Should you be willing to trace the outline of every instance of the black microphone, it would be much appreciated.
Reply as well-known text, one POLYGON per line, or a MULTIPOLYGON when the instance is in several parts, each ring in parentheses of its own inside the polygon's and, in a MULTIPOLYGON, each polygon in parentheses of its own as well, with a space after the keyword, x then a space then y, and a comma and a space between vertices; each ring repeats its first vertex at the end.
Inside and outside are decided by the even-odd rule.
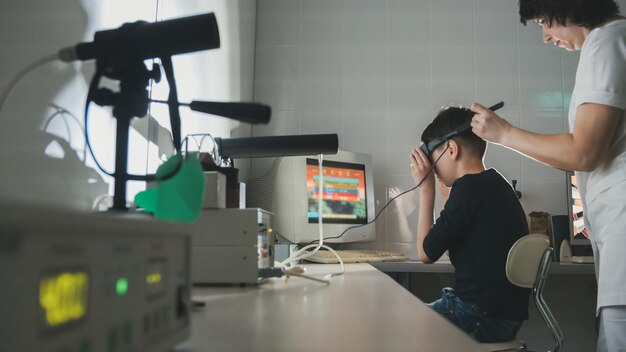
POLYGON ((216 18, 214 13, 186 17, 151 23, 143 21, 122 24, 119 28, 95 32, 93 42, 81 43, 74 46, 61 49, 57 54, 61 61, 69 62, 78 60, 107 59, 122 56, 141 59, 148 59, 158 57, 167 57, 180 54, 212 49, 220 47, 219 33, 216 18))
MULTIPOLYGON (((234 102, 220 102, 198 101, 193 100, 189 103, 179 103, 179 105, 188 107, 192 110, 205 113, 224 117, 251 124, 265 124, 269 123, 271 115, 271 108, 270 106, 258 103, 234 102)), ((154 103, 169 104, 169 102, 162 100, 152 99, 150 101, 154 103)))
POLYGON ((215 138, 215 142, 220 156, 224 158, 250 158, 273 157, 296 156, 323 154, 337 154, 338 150, 338 134, 317 134, 313 135, 296 135, 231 138, 225 139, 219 138, 215 138))
POLYGON ((267 105, 256 103, 242 103, 220 102, 194 101, 188 104, 190 109, 196 111, 225 117, 247 123, 254 124, 266 124, 270 121, 271 111, 271 107, 267 105))

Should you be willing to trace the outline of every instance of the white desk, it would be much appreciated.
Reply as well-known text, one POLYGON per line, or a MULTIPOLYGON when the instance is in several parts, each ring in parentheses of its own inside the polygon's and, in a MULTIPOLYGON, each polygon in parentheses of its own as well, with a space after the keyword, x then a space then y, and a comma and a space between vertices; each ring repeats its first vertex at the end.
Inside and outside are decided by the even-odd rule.
MULTIPOLYGON (((443 260, 430 264, 425 264, 420 261, 392 262, 387 262, 373 263, 372 265, 381 271, 388 272, 408 273, 412 272, 449 273, 454 273, 454 268, 449 260, 443 260)), ((593 264, 584 264, 565 262, 552 262, 549 270, 549 274, 582 274, 595 275, 594 266, 593 264)))
MULTIPOLYGON (((194 300, 205 302, 206 306, 192 314, 192 337, 176 350, 181 351, 335 351, 460 351, 471 352, 484 350, 476 342, 429 308, 385 274, 366 264, 349 264, 344 275, 332 278, 329 285, 297 277, 273 279, 257 287, 196 287, 193 291, 194 300)), ((306 266, 309 274, 338 271, 339 265, 313 265, 306 266)))

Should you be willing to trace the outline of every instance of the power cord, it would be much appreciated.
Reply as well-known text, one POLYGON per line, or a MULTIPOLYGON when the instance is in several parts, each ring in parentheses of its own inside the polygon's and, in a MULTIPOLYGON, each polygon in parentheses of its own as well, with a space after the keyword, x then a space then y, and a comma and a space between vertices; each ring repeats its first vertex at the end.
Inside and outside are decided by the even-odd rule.
POLYGON ((33 62, 25 67, 15 75, 7 85, 0 95, 0 117, 1 115, 2 109, 9 95, 22 78, 35 69, 47 63, 57 60, 58 57, 57 54, 53 54, 41 58, 33 62))
MULTIPOLYGON (((50 106, 55 109, 55 112, 49 116, 46 120, 42 129, 46 133, 51 123, 57 116, 61 117, 66 129, 68 136, 67 140, 68 144, 72 145, 72 131, 68 122, 66 116, 69 116, 76 124, 84 135, 84 130, 78 117, 66 109, 54 103, 49 103, 50 106)), ((83 154, 82 158, 83 164, 86 160, 86 143, 84 144, 82 154, 83 154)))
POLYGON ((265 268, 259 269, 259 276, 261 279, 274 277, 279 278, 284 276, 287 278, 291 276, 299 277, 322 283, 329 284, 330 282, 329 280, 332 274, 328 274, 321 279, 310 275, 305 275, 305 268, 299 267, 288 268, 290 269, 279 267, 275 267, 271 268, 265 268))

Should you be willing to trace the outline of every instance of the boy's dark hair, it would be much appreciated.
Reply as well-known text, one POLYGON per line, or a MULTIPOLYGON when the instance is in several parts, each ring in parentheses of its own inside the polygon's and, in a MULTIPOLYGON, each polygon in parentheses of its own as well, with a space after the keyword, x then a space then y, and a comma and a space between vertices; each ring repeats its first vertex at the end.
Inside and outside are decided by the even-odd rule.
MULTIPOLYGON (((423 132, 421 138, 422 142, 426 144, 435 139, 446 135, 466 123, 471 122, 474 112, 466 108, 456 107, 448 107, 441 110, 435 118, 426 128, 423 132)), ((470 129, 451 139, 453 139, 471 153, 480 158, 484 156, 486 148, 486 142, 482 139, 474 134, 470 129)))
POLYGON ((555 21, 562 25, 566 25, 567 20, 576 25, 591 29, 595 28, 605 22, 612 17, 619 14, 619 8, 614 0, 519 0, 519 9, 520 21, 525 25, 529 21, 541 18, 545 19, 550 26, 555 21))

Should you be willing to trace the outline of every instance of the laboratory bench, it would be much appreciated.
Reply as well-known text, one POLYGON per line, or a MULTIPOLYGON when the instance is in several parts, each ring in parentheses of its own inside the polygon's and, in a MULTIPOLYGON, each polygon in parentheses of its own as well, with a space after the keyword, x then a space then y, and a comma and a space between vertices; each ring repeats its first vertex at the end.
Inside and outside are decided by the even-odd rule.
MULTIPOLYGON (((193 287, 193 300, 205 305, 192 313, 191 328, 191 338, 176 348, 177 352, 206 351, 420 351, 483 351, 480 345, 431 309, 387 275, 368 264, 347 264, 345 274, 332 277, 328 284, 297 277, 274 278, 255 286, 221 286, 193 287)), ((305 265, 308 275, 322 277, 326 274, 339 271, 339 265, 319 264, 305 265)))

